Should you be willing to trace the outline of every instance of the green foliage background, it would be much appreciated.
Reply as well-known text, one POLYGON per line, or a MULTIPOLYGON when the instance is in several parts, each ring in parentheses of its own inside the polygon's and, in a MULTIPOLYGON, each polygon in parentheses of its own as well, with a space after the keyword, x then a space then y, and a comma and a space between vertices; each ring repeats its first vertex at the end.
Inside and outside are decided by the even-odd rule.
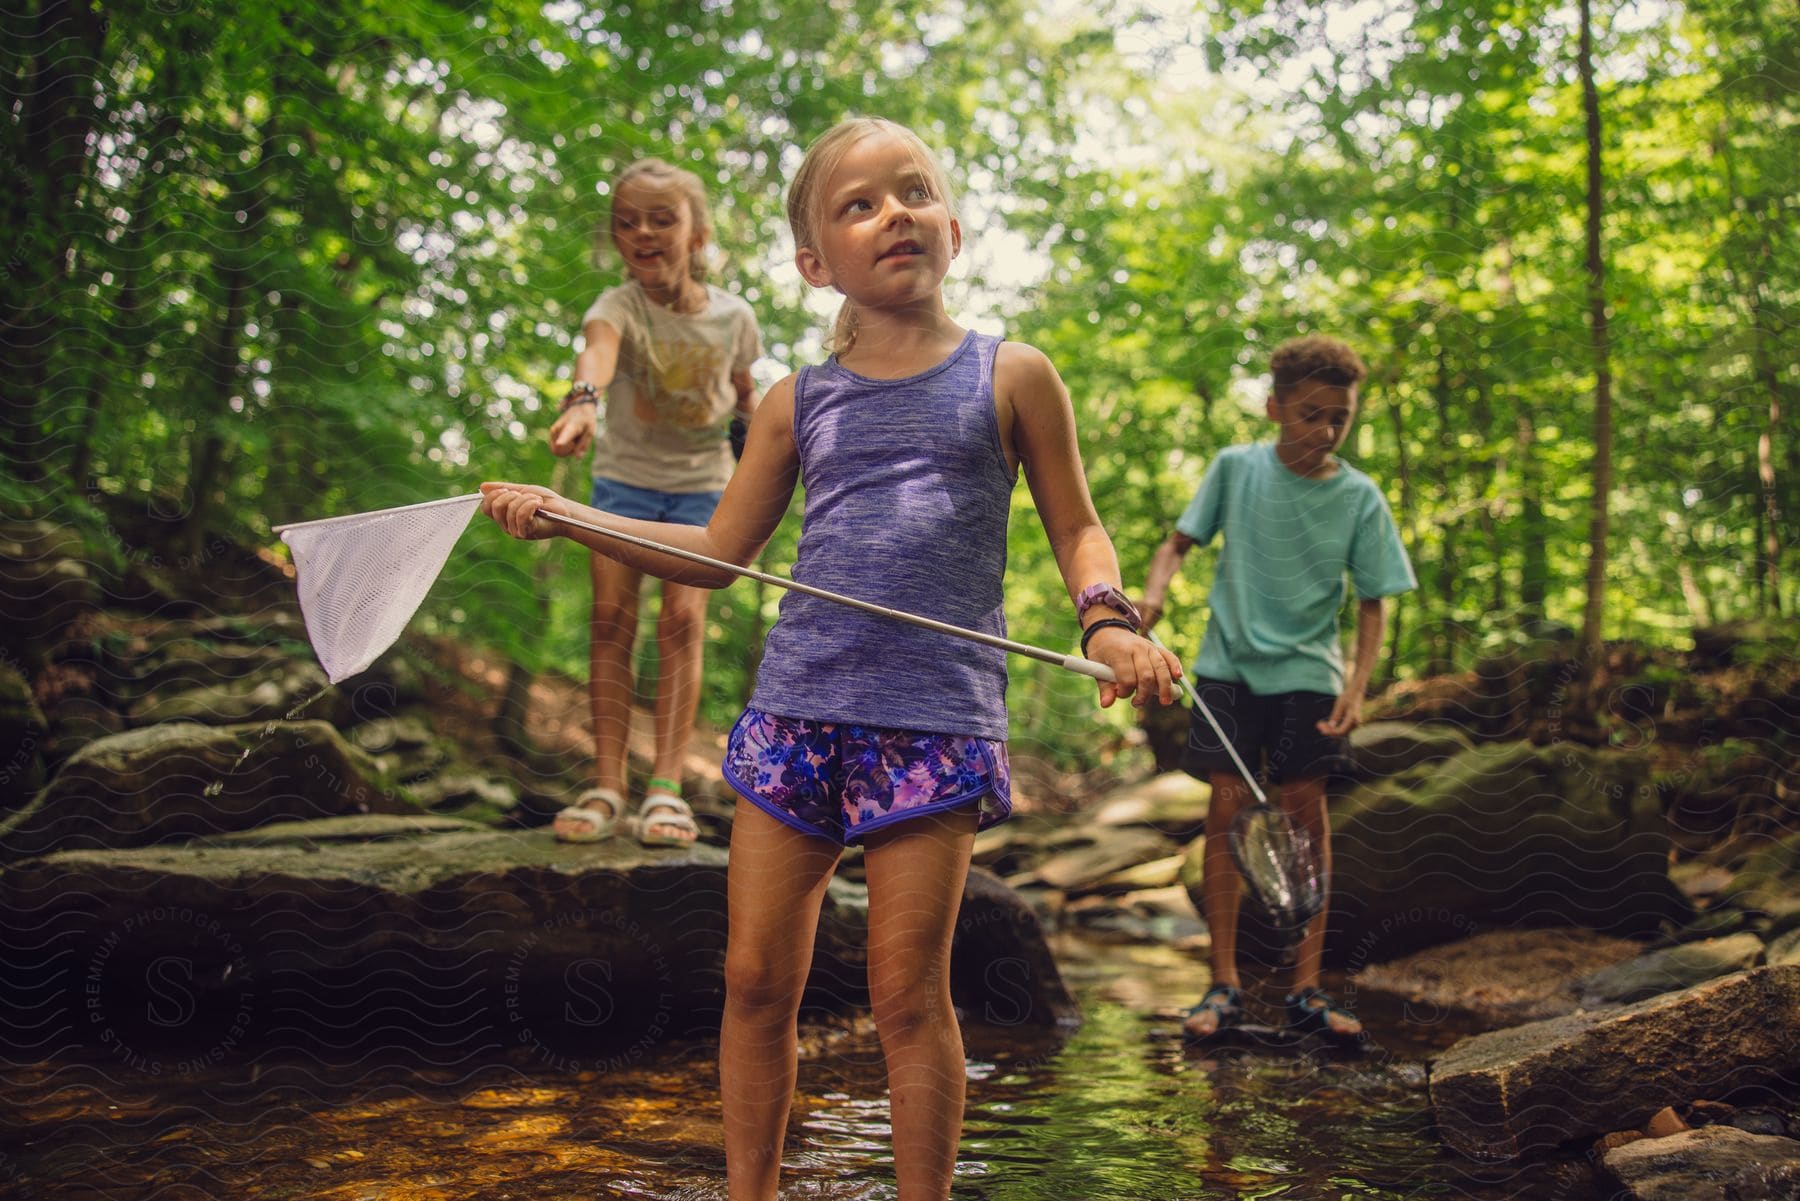
MULTIPOLYGON (((1422 581, 1400 606, 1382 679, 1457 668, 1551 623, 1580 625, 1594 457, 1583 247, 1585 147, 1570 11, 1524 2, 1329 4, 1209 0, 1193 5, 720 0, 699 4, 431 3, 36 0, 0 15, 5 228, 4 509, 81 526, 103 547, 120 511, 274 547, 270 524, 464 493, 484 477, 552 481, 579 492, 581 470, 555 476, 544 433, 571 366, 578 314, 617 271, 592 240, 606 179, 634 157, 654 153, 695 167, 713 188, 718 280, 753 303, 765 330, 764 383, 817 356, 823 317, 791 272, 780 198, 801 146, 846 113, 878 113, 911 124, 943 151, 965 188, 972 259, 950 285, 954 311, 1047 350, 1074 394, 1090 481, 1133 587, 1217 448, 1264 434, 1258 379, 1273 344, 1310 329, 1348 336, 1373 367, 1348 455, 1387 488, 1422 581), (1021 247, 1031 282, 1013 286, 1000 250, 1021 247)), ((1783 422, 1800 384, 1796 236, 1800 8, 1790 1, 1597 7, 1617 424, 1606 633, 1675 644, 1692 625, 1792 609, 1797 450, 1783 422)), ((419 620, 542 668, 584 671, 586 574, 575 550, 510 543, 483 524, 466 535, 419 620)), ((705 711, 727 722, 744 695, 778 595, 740 582, 714 602, 705 711)), ((1021 488, 1008 587, 1015 636, 1069 646, 1075 627, 1050 555, 1021 488)), ((1015 735, 1079 762, 1096 721, 1085 682, 1015 664, 1015 735)), ((1171 598, 1177 649, 1197 647, 1210 566, 1198 553, 1171 598)), ((791 565, 799 505, 763 565, 791 565)))

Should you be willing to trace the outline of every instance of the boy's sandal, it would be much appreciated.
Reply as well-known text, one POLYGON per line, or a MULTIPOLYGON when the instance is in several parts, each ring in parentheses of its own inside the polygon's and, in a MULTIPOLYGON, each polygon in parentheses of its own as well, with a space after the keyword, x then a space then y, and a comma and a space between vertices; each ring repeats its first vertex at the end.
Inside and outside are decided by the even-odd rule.
POLYGON ((1287 996, 1284 1001, 1288 1013, 1290 1028, 1299 1033, 1318 1033, 1337 1040, 1352 1041, 1362 1038, 1363 1033, 1360 1022, 1348 1008, 1332 1000, 1322 989, 1311 987, 1287 996), (1359 1027, 1355 1032, 1341 1031, 1332 1026, 1330 1019, 1333 1014, 1357 1022, 1359 1027))
POLYGON ((1183 1023, 1183 1033, 1190 1038, 1210 1038, 1238 1025, 1244 1016, 1242 992, 1236 987, 1223 984, 1214 984, 1195 1005, 1185 1013, 1183 1023), (1188 1023, 1203 1013, 1214 1013, 1216 1024, 1211 1032, 1198 1032, 1190 1029, 1188 1023))
POLYGON ((633 832, 644 846, 691 846, 698 838, 698 829, 691 809, 668 781, 654 780, 638 812, 630 821, 633 832))
POLYGON ((595 787, 584 790, 573 804, 560 811, 554 818, 552 827, 556 840, 571 843, 588 843, 601 841, 611 836, 624 805, 623 799, 615 790, 595 787), (593 807, 593 802, 600 802, 606 806, 604 811, 593 807))

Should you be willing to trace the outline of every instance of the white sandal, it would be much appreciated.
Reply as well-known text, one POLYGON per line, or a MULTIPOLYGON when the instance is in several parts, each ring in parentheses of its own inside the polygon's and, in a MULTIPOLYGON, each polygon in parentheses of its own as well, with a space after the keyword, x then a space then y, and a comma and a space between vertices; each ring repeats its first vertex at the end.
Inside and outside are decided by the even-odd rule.
POLYGON ((629 828, 642 844, 648 847, 671 846, 685 847, 693 845, 699 834, 691 808, 676 794, 660 790, 649 793, 645 798, 637 814, 628 821, 629 828), (680 832, 675 834, 650 832, 652 826, 673 829, 680 832))
POLYGON ((594 787, 583 792, 573 804, 561 810, 553 820, 553 831, 557 841, 572 843, 590 843, 604 840, 613 834, 620 814, 624 807, 624 800, 616 790, 594 787), (603 802, 607 807, 605 813, 589 806, 594 801, 603 802))

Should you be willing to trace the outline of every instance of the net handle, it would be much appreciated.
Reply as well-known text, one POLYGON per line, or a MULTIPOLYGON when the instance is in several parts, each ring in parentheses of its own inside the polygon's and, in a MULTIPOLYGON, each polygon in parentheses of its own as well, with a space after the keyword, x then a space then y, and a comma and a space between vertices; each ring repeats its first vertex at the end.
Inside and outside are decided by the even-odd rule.
POLYGON ((539 508, 536 516, 552 522, 581 530, 787 590, 805 594, 929 630, 989 646, 1049 664, 1103 682, 1117 682, 1112 668, 1079 655, 1066 654, 902 611, 802 583, 780 576, 688 551, 539 508))

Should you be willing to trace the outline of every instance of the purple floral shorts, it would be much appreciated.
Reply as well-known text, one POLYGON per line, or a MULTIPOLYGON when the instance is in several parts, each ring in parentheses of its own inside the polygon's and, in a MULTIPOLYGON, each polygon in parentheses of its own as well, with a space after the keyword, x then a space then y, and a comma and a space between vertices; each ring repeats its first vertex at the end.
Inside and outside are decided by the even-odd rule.
POLYGON ((1005 743, 968 736, 918 732, 780 717, 749 707, 731 730, 722 768, 726 781, 750 802, 791 827, 827 838, 841 845, 859 841, 872 830, 927 813, 980 801, 979 827, 983 829, 1006 819, 1011 813, 1009 766, 1005 743))

